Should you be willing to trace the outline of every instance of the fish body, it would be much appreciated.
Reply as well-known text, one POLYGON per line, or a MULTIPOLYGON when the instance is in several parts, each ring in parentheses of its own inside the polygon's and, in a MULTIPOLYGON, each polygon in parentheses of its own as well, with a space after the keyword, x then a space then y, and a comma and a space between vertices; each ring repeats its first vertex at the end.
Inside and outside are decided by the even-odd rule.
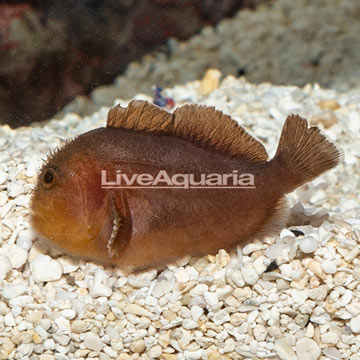
POLYGON ((284 195, 336 165, 340 158, 340 152, 314 127, 309 129, 305 120, 297 116, 290 116, 286 121, 275 157, 269 162, 264 147, 227 116, 211 108, 194 105, 188 105, 178 109, 172 114, 144 101, 132 101, 127 108, 115 107, 110 110, 106 128, 101 128, 85 133, 66 145, 52 156, 42 168, 32 200, 32 224, 39 234, 70 254, 131 270, 161 265, 186 255, 196 255, 213 254, 222 248, 229 250, 237 245, 243 245, 255 238, 278 231, 286 222, 288 209, 284 195), (175 176, 178 186, 170 186, 164 181, 155 186, 140 186, 135 180, 120 189, 117 185, 118 176, 126 175, 127 180, 136 179, 138 175, 145 174, 146 179, 154 179, 164 171, 170 180, 175 176), (184 187, 184 179, 191 174, 197 185, 184 187), (219 186, 216 179, 224 180, 223 175, 227 176, 227 186, 219 186), (201 180, 212 178, 206 186, 201 180))

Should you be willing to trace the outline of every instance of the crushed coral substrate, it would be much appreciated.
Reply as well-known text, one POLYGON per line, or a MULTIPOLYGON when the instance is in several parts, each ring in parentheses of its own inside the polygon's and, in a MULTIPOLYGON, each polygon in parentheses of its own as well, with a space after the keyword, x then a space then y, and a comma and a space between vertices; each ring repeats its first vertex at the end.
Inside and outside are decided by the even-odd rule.
MULTIPOLYGON (((275 151, 283 122, 289 113, 299 114, 318 126, 344 150, 344 160, 339 166, 288 196, 291 207, 291 215, 288 226, 277 236, 254 242, 231 253, 220 250, 216 256, 183 259, 160 270, 152 270, 127 276, 120 268, 111 268, 71 258, 49 248, 35 237, 29 222, 29 202, 38 169, 45 154, 68 139, 105 124, 108 108, 102 108, 91 116, 82 118, 70 112, 62 119, 12 130, 7 126, 0 127, 0 359, 43 360, 92 359, 110 360, 147 359, 212 359, 281 359, 285 360, 346 359, 360 359, 360 198, 360 90, 341 92, 323 89, 316 85, 307 85, 303 88, 292 86, 253 85, 242 79, 227 77, 219 84, 203 80, 164 90, 166 96, 174 99, 176 107, 190 102, 212 105, 230 115, 263 142, 271 157, 275 151)), ((125 107, 129 100, 117 100, 125 107)), ((148 98, 139 94, 137 98, 148 98)))

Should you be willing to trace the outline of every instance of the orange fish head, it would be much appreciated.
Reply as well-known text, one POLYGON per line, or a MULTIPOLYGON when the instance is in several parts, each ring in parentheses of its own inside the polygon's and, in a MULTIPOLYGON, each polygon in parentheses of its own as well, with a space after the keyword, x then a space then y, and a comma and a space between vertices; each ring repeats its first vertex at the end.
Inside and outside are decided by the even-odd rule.
POLYGON ((67 156, 69 152, 67 148, 71 143, 61 150, 44 165, 39 175, 36 187, 33 193, 31 206, 32 210, 31 221, 33 226, 40 238, 44 238, 57 247, 72 255, 96 260, 105 263, 112 263, 107 251, 106 244, 112 233, 114 219, 109 209, 109 195, 101 186, 101 171, 97 169, 96 162, 79 151, 67 156))

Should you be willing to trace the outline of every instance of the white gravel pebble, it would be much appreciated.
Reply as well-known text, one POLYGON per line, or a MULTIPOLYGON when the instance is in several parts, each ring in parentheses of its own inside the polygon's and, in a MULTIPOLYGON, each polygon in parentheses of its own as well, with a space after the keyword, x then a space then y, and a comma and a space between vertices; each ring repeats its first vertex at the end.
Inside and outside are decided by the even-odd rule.
POLYGON ((19 206, 27 208, 30 206, 30 197, 26 195, 18 195, 14 200, 15 204, 18 206, 19 206))
POLYGON ((78 260, 76 259, 65 256, 63 256, 57 259, 60 264, 61 264, 63 270, 63 274, 68 274, 75 271, 79 268, 78 260))
POLYGON ((28 254, 27 251, 20 247, 14 244, 6 244, 1 248, 0 249, 0 255, 2 255, 8 257, 14 269, 18 269, 26 263, 28 254))
POLYGON ((35 260, 31 262, 30 267, 31 272, 33 277, 35 281, 39 283, 43 282, 59 280, 62 274, 62 268, 60 264, 55 260, 51 259, 48 255, 39 255, 35 260))
POLYGON ((40 164, 38 160, 31 159, 26 165, 26 176, 29 177, 33 177, 37 175, 40 164))
POLYGON ((295 236, 293 232, 287 229, 283 229, 280 233, 280 239, 283 240, 287 239, 288 238, 294 238, 295 236))
POLYGON ((0 255, 0 285, 5 278, 8 273, 12 270, 12 265, 9 258, 6 256, 0 255))
POLYGON ((0 207, 4 206, 7 203, 8 199, 7 193, 5 191, 1 191, 0 194, 0 207))
POLYGON ((184 283, 190 280, 190 278, 188 272, 184 269, 177 269, 174 274, 175 277, 178 283, 184 283))
POLYGON ((330 260, 324 260, 321 264, 323 271, 328 274, 332 274, 336 273, 337 269, 336 263, 330 260))
POLYGON ((204 352, 204 350, 200 349, 199 350, 193 351, 187 351, 187 349, 184 353, 184 356, 186 360, 195 360, 202 359, 204 352))
POLYGON ((310 289, 308 293, 309 297, 310 298, 316 301, 324 301, 328 293, 328 289, 326 285, 322 285, 313 289, 310 289))
POLYGON ((213 314, 212 315, 211 317, 215 325, 220 325, 224 323, 229 321, 230 319, 229 315, 227 311, 223 309, 218 311, 213 314))
POLYGON ((14 200, 11 200, 7 202, 7 203, 0 207, 0 219, 4 219, 6 215, 7 215, 12 212, 15 207, 15 203, 14 200))
POLYGON ((342 359, 342 355, 336 348, 332 347, 328 347, 323 350, 324 355, 331 359, 332 360, 340 360, 342 359))
POLYGON ((150 358, 151 359, 157 359, 161 356, 162 352, 162 349, 160 345, 155 345, 149 350, 148 355, 150 358))
POLYGON ((26 292, 28 291, 28 286, 21 284, 12 284, 5 287, 4 288, 2 292, 3 297, 10 300, 15 298, 18 296, 22 295, 26 292))
POLYGON ((294 301, 299 304, 304 304, 309 295, 309 293, 308 289, 299 290, 295 289, 291 289, 291 295, 294 301))
POLYGON ((340 337, 340 335, 334 332, 329 331, 321 335, 321 339, 322 343, 326 344, 337 345, 339 341, 340 337))
POLYGON ((46 339, 44 342, 44 350, 46 351, 50 351, 55 350, 56 346, 55 341, 52 339, 46 339))
POLYGON ((62 316, 58 317, 57 317, 54 322, 62 332, 63 333, 70 333, 71 331, 70 323, 69 320, 62 316))
POLYGON ((241 269, 241 273, 243 278, 246 283, 250 285, 254 285, 257 281, 259 277, 255 269, 249 267, 243 266, 241 269))
POLYGON ((10 300, 9 301, 9 305, 12 307, 18 307, 22 308, 28 306, 28 305, 33 303, 34 299, 32 296, 26 295, 21 295, 23 296, 18 296, 10 300))
POLYGON ((249 243, 242 249, 242 253, 245 255, 248 255, 252 253, 261 249, 262 248, 262 244, 256 243, 249 243))
POLYGON ((191 315, 194 321, 197 322, 204 312, 202 308, 198 306, 194 305, 196 306, 191 307, 191 315))
POLYGON ((70 309, 65 309, 61 311, 61 315, 65 318, 69 320, 73 319, 76 315, 76 312, 74 310, 70 309))
POLYGON ((16 325, 15 320, 12 313, 9 313, 4 316, 4 322, 6 326, 13 327, 16 325))
POLYGON ((88 285, 90 293, 93 297, 105 296, 106 297, 110 296, 112 293, 112 289, 109 285, 108 281, 108 277, 106 273, 101 269, 97 269, 95 273, 94 278, 88 280, 88 285))
POLYGON ((351 315, 355 316, 359 314, 360 312, 360 302, 352 302, 352 303, 346 306, 346 311, 348 311, 351 315))
POLYGON ((299 243, 300 250, 304 253, 312 253, 318 248, 319 244, 318 240, 312 236, 307 236, 303 238, 302 238, 299 243))
POLYGON ((205 292, 204 294, 204 298, 207 304, 211 307, 215 307, 218 303, 218 298, 216 294, 217 293, 209 292, 205 292))
POLYGON ((298 359, 299 360, 316 360, 320 357, 321 353, 320 347, 318 345, 315 341, 306 337, 304 337, 296 342, 296 352, 298 359))
POLYGON ((360 253, 360 248, 358 247, 356 247, 354 248, 347 253, 344 258, 347 262, 351 263, 355 257, 356 258, 360 253))
POLYGON ((133 287, 135 288, 139 288, 146 287, 150 286, 152 280, 156 279, 157 271, 155 270, 149 270, 151 271, 142 272, 138 274, 131 274, 128 278, 128 284, 133 287))
POLYGON ((8 177, 8 174, 6 172, 2 171, 0 171, 0 185, 3 185, 6 181, 8 177))
POLYGON ((38 335, 44 340, 45 340, 49 337, 49 333, 41 326, 39 325, 37 326, 36 326, 35 330, 38 335))
POLYGON ((31 229, 27 229, 19 232, 16 242, 16 246, 17 245, 27 251, 29 251, 31 248, 33 243, 32 242, 35 236, 32 230, 31 229))
POLYGON ((205 284, 198 284, 190 291, 190 295, 193 297, 201 296, 202 295, 208 290, 208 286, 205 284))
POLYGON ((101 340, 98 335, 97 335, 92 332, 87 332, 89 333, 84 334, 84 344, 85 348, 95 351, 99 351, 103 348, 103 344, 101 340))
POLYGON ((8 184, 7 188, 8 192, 8 196, 11 198, 15 198, 25 193, 26 191, 26 190, 25 186, 21 183, 20 183, 14 182, 16 183, 12 183, 8 184))
POLYGON ((348 126, 350 131, 354 133, 358 133, 360 130, 360 117, 358 113, 353 111, 349 113, 349 119, 348 126))
POLYGON ((353 317, 350 321, 349 326, 352 332, 355 333, 360 333, 360 315, 353 317))
POLYGON ((164 278, 157 280, 153 289, 152 294, 155 298, 159 298, 168 293, 173 289, 173 282, 168 280, 164 278))
POLYGON ((295 353, 292 348, 291 344, 288 338, 281 338, 275 340, 274 350, 281 360, 298 360, 298 359, 295 353))

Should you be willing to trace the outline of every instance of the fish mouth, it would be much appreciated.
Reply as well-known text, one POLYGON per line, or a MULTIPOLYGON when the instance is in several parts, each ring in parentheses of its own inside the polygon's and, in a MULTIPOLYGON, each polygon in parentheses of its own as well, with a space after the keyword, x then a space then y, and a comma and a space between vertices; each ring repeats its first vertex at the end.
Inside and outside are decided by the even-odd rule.
POLYGON ((118 236, 119 231, 122 225, 122 218, 119 213, 117 209, 114 201, 113 196, 110 196, 111 208, 114 219, 113 222, 112 231, 110 236, 107 242, 108 255, 109 257, 118 256, 118 252, 116 250, 115 245, 114 243, 118 236))

